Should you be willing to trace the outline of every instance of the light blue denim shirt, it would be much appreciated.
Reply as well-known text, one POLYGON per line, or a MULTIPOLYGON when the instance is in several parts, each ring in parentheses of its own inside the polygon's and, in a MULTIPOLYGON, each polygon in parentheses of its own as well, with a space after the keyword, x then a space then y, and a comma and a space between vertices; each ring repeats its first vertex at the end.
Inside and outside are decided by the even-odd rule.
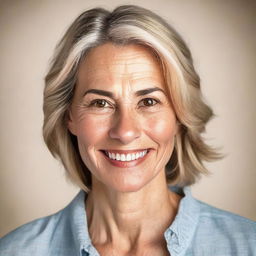
MULTIPOLYGON (((183 189, 185 195, 180 202, 178 213, 170 227, 164 233, 170 255, 175 256, 225 256, 229 255, 236 256, 249 256, 256 255, 256 223, 243 217, 215 208, 193 198, 190 191, 187 187, 183 189)), ((71 203, 62 210, 53 215, 35 220, 18 228, 5 236, 0 241, 0 256, 95 256, 99 254, 92 244, 89 236, 84 201, 86 193, 81 190, 71 203)))

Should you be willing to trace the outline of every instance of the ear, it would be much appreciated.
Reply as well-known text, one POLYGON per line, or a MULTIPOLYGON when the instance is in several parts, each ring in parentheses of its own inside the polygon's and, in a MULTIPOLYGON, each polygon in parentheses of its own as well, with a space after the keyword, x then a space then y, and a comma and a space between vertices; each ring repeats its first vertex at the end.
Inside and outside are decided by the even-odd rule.
POLYGON ((67 112, 66 121, 68 129, 72 134, 76 136, 77 134, 76 123, 73 116, 71 109, 70 107, 67 112))

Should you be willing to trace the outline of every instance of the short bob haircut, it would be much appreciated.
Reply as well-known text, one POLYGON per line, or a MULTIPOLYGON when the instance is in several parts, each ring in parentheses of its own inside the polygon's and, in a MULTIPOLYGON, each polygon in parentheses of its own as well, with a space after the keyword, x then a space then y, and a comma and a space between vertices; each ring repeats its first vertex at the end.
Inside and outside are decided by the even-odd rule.
POLYGON ((144 8, 132 5, 124 5, 116 8, 111 12, 101 8, 96 8, 83 12, 70 26, 61 40, 56 47, 49 71, 45 78, 44 102, 43 106, 44 116, 43 134, 45 142, 53 156, 61 160, 71 181, 87 192, 91 189, 91 173, 81 159, 76 137, 70 133, 67 127, 68 110, 72 101, 79 65, 91 49, 109 42, 118 45, 139 44, 151 50, 157 58, 162 69, 169 98, 174 109, 179 126, 179 131, 176 136, 174 149, 171 157, 166 167, 166 176, 168 184, 174 185, 185 186, 193 184, 202 173, 208 173, 202 161, 210 161, 218 159, 220 155, 203 140, 201 133, 205 131, 205 125, 213 115, 211 108, 203 102, 200 87, 200 79, 193 66, 193 62, 190 51, 181 37, 167 22, 154 13, 144 8))

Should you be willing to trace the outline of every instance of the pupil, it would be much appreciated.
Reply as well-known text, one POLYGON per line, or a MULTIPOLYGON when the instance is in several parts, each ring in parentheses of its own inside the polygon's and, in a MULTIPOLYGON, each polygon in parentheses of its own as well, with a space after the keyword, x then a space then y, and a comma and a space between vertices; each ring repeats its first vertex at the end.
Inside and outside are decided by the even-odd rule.
POLYGON ((153 103, 154 102, 150 99, 147 99, 146 101, 146 105, 152 105, 153 103))
POLYGON ((104 107, 105 105, 105 101, 101 100, 100 101, 99 99, 98 104, 100 107, 104 107))

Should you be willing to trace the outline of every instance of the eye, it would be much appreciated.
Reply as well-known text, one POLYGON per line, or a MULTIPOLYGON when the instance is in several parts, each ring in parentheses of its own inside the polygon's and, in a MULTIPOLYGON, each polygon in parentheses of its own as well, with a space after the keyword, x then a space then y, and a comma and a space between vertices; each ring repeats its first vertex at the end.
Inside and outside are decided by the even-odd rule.
POLYGON ((146 98, 144 99, 139 102, 139 106, 146 107, 150 107, 155 105, 160 102, 158 102, 158 101, 152 98, 146 98))
POLYGON ((102 99, 97 99, 93 100, 90 104, 90 107, 104 108, 111 107, 111 106, 106 100, 102 99))

